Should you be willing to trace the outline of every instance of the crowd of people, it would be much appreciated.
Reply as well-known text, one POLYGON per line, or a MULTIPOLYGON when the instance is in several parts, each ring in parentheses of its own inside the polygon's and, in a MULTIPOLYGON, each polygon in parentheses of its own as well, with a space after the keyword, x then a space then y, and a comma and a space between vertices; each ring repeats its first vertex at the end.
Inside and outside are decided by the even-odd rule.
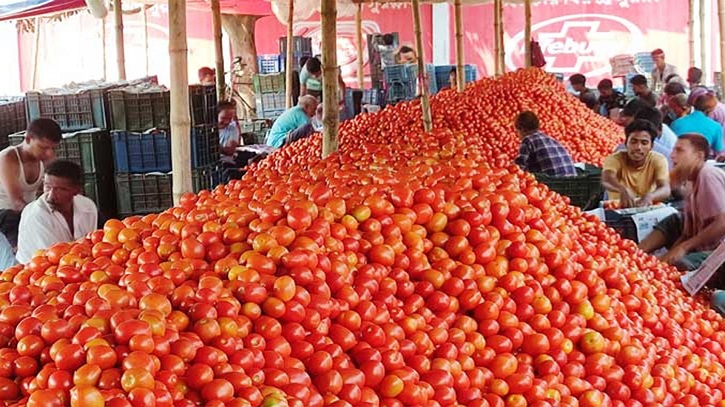
MULTIPOLYGON (((580 101, 596 112, 613 120, 624 127, 625 141, 604 162, 602 173, 602 185, 610 199, 617 200, 621 208, 642 207, 669 201, 679 201, 684 203, 680 211, 657 224, 654 231, 640 243, 640 248, 649 253, 659 253, 661 259, 683 270, 696 270, 725 237, 725 171, 712 165, 708 161, 725 161, 725 147, 723 137, 725 122, 725 108, 714 92, 702 84, 702 71, 695 67, 688 69, 686 81, 678 75, 675 66, 666 63, 665 53, 659 49, 652 52, 654 67, 649 80, 643 75, 636 75, 629 80, 634 96, 628 100, 623 93, 615 90, 611 79, 603 79, 597 84, 598 95, 586 86, 586 78, 581 74, 572 75, 569 80, 580 101)), ((522 112, 516 120, 515 127, 523 139, 516 163, 527 171, 544 173, 554 176, 572 176, 577 174, 570 156, 565 148, 539 130, 538 122, 532 112, 522 112)), ((708 283, 712 287, 725 290, 725 269, 708 283)))

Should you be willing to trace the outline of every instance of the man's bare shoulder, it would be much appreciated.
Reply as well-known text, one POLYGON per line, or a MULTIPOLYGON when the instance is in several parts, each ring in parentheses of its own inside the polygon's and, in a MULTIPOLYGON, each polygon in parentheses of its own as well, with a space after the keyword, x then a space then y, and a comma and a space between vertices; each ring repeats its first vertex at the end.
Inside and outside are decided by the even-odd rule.
POLYGON ((18 159, 17 154, 14 153, 12 148, 6 148, 0 152, 0 165, 6 168, 10 166, 17 166, 19 163, 18 159))

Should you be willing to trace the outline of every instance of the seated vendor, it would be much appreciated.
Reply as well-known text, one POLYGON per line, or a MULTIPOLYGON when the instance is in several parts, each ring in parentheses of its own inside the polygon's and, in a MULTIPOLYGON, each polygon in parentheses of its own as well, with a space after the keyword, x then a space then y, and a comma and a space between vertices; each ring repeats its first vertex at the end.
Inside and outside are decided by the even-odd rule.
POLYGON ((223 160, 228 159, 232 159, 238 146, 243 144, 241 136, 241 132, 236 119, 236 107, 234 102, 224 101, 218 103, 217 107, 218 115, 218 123, 220 150, 221 155, 223 160))
POLYGON ((514 125, 517 132, 522 139, 518 155, 514 162, 523 170, 534 173, 541 173, 553 176, 573 176, 577 175, 572 159, 568 152, 558 141, 543 133, 540 129, 538 117, 532 111, 524 111, 517 116, 514 125))
POLYGON ((267 137, 267 145, 278 148, 300 139, 305 138, 312 134, 314 130, 310 120, 316 113, 318 102, 314 96, 306 95, 300 97, 298 105, 286 111, 276 119, 267 137))
POLYGON ((602 178, 602 184, 609 192, 611 199, 619 199, 622 208, 651 205, 653 202, 666 200, 670 195, 669 177, 667 160, 662 154, 652 151, 654 141, 658 135, 655 125, 648 121, 642 120, 636 120, 625 128, 626 140, 626 150, 616 152, 607 158, 604 162, 602 178))
MULTIPOLYGON (((653 232, 638 245, 643 251, 651 253, 661 248, 669 249, 660 259, 683 270, 696 270, 707 257, 718 245, 725 235, 725 171, 706 164, 709 147, 706 139, 698 134, 684 134, 678 139, 672 154, 672 159, 674 166, 672 173, 673 182, 681 183, 687 181, 692 182, 692 192, 686 197, 683 215, 676 214, 664 219, 655 226, 653 232)), ((710 285, 714 288, 725 288, 722 283, 725 276, 716 276, 715 280, 711 280, 710 285)))

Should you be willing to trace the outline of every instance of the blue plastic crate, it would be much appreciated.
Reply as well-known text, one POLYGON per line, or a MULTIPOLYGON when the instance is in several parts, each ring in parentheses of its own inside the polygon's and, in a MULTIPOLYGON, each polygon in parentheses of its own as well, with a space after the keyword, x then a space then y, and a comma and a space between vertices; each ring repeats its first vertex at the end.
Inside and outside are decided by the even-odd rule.
POLYGON ((387 88, 386 95, 386 102, 391 103, 395 103, 415 98, 416 94, 416 86, 415 81, 407 81, 403 82, 397 82, 389 83, 387 88))
MULTIPOLYGON (((412 83, 413 88, 415 89, 418 76, 418 72, 417 65, 408 64, 406 65, 395 65, 388 67, 384 70, 386 86, 388 88, 395 83, 412 83)), ((438 89, 436 82, 435 66, 431 64, 427 64, 426 66, 429 94, 435 94, 438 89)), ((414 91, 410 98, 415 97, 415 90, 414 91)))
MULTIPOLYGON (((435 69, 436 84, 439 91, 444 88, 451 87, 449 76, 452 69, 456 67, 455 65, 443 65, 441 66, 436 66, 435 69)), ((476 65, 469 64, 464 66, 465 76, 465 83, 467 83, 475 81, 477 76, 476 71, 476 65)))
POLYGON ((384 105, 384 100, 385 94, 384 90, 380 89, 364 89, 363 91, 362 104, 365 105, 365 104, 382 106, 384 105))
POLYGON ((284 71, 283 59, 281 55, 268 54, 270 55, 264 55, 258 56, 258 72, 261 74, 269 74, 278 73, 284 71))
MULTIPOLYGON (((310 58, 313 56, 311 52, 294 52, 293 55, 293 70, 300 72, 301 68, 300 63, 301 58, 304 57, 310 58)), ((281 71, 286 71, 286 53, 280 56, 281 71)))

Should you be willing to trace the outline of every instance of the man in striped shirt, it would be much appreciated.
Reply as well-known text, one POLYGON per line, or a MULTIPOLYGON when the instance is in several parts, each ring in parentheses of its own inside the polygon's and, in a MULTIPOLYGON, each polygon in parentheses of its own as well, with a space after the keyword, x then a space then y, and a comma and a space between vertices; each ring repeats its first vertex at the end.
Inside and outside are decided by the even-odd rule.
POLYGON ((524 111, 518 115, 515 121, 515 127, 522 141, 518 156, 515 161, 523 170, 534 173, 543 173, 552 176, 573 176, 577 175, 576 169, 573 164, 572 158, 567 151, 559 142, 540 131, 538 118, 532 111, 524 111))

